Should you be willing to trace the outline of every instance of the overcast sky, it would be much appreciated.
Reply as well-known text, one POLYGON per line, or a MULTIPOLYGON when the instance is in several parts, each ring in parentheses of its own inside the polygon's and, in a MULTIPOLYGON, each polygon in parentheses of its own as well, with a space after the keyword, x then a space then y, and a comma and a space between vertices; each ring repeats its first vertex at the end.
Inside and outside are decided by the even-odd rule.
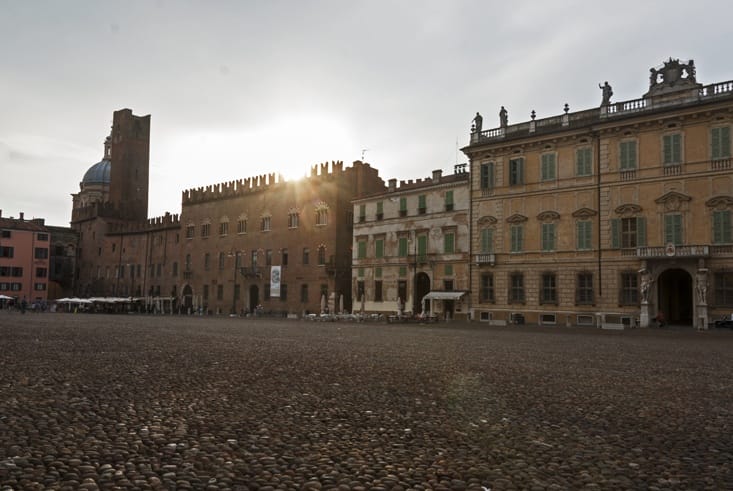
POLYGON ((101 159, 114 110, 130 107, 135 115, 151 115, 150 216, 179 212, 182 190, 276 171, 292 179, 306 174, 311 165, 340 159, 347 164, 364 157, 384 178, 411 179, 429 176, 435 168, 452 174, 454 164, 467 161, 457 148, 466 145, 473 116, 481 111, 485 128, 498 127, 498 109, 506 106, 510 124, 527 120, 533 108, 539 118, 560 114, 566 102, 574 112, 600 105, 599 82, 610 81, 616 101, 639 98, 649 87, 649 69, 670 57, 695 60, 698 81, 707 84, 733 79, 730 50, 733 3, 724 1, 462 1, 168 1, 62 1, 0 0, 0 207, 4 216, 44 217, 51 225, 68 225, 72 198, 86 169, 101 159))

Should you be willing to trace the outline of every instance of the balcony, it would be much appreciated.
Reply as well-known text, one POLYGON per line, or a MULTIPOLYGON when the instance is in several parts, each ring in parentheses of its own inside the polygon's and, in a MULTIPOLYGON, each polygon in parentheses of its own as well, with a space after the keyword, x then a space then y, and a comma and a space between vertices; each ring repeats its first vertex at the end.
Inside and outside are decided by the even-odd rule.
POLYGON ((475 265, 486 265, 495 266, 495 254, 491 253, 485 254, 475 254, 475 265))
POLYGON ((183 279, 189 280, 192 279, 193 275, 193 271, 192 271, 188 269, 183 271, 183 279))
POLYGON ((683 245, 675 246, 671 244, 667 246, 643 247, 636 247, 636 256, 640 258, 654 258, 677 257, 697 258, 704 257, 708 257, 710 254, 710 247, 707 245, 683 245))

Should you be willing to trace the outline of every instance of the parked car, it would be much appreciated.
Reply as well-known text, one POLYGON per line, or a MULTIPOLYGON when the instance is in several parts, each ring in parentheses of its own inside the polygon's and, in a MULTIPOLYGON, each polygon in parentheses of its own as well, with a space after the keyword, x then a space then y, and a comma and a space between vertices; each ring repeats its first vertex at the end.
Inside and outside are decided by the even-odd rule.
POLYGON ((715 320, 714 324, 716 328, 733 328, 733 314, 731 314, 720 318, 722 319, 715 320))

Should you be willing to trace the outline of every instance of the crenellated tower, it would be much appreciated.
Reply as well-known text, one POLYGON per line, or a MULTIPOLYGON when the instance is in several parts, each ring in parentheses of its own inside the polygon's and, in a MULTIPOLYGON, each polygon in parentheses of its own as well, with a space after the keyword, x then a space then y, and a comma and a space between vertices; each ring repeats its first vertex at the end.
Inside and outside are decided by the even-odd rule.
POLYGON ((110 176, 109 201, 119 213, 119 218, 125 220, 146 221, 148 212, 149 172, 150 125, 150 115, 142 116, 134 116, 131 109, 123 109, 114 112, 112 129, 109 142, 109 146, 105 145, 105 152, 111 163, 110 176))

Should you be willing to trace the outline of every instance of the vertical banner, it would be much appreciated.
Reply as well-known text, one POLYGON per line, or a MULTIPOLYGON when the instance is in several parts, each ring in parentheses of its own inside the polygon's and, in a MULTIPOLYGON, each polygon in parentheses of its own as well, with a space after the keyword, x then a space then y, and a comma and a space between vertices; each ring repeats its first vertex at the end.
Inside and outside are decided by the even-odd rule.
POLYGON ((270 296, 272 297, 279 298, 280 296, 281 271, 281 266, 271 266, 271 275, 270 282, 271 280, 270 291, 270 296))

